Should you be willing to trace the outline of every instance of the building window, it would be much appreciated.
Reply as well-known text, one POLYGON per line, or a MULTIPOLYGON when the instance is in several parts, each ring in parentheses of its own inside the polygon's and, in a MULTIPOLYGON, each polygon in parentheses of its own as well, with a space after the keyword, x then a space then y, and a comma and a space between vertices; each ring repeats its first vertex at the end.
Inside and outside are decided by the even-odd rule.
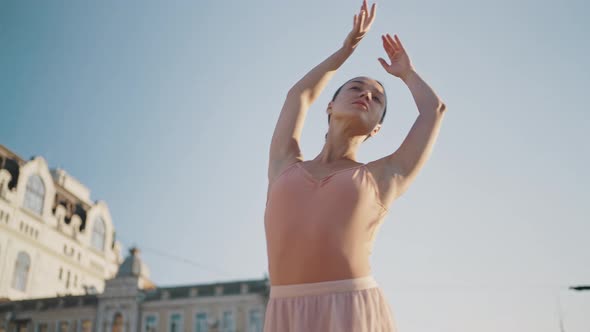
POLYGON ((81 325, 81 332, 92 332, 92 320, 88 319, 84 319, 86 320, 82 320, 81 325))
POLYGON ((183 323, 182 314, 178 313, 173 313, 175 314, 171 314, 170 318, 169 327, 169 332, 183 332, 183 323))
POLYGON ((105 230, 105 224, 104 220, 100 217, 99 217, 97 218, 96 218, 93 226, 92 235, 92 246, 97 249, 101 251, 105 250, 104 249, 105 241, 106 228, 105 230))
POLYGON ((249 325, 248 332, 262 332, 263 323, 262 320, 261 313, 260 309, 251 309, 249 313, 249 325))
POLYGON ((30 269, 30 258, 28 254, 22 251, 18 253, 17 259, 15 263, 15 268, 14 270, 12 286, 13 288, 24 292, 26 290, 28 274, 30 269))
POLYGON ((112 332, 123 332, 123 326, 124 322, 123 317, 121 313, 116 313, 114 316, 112 326, 112 332))
POLYGON ((14 331, 19 332, 28 332, 29 327, 29 323, 25 321, 17 321, 16 324, 14 331))
POLYGON ((69 329, 69 322, 67 321, 59 321, 58 324, 57 332, 70 332, 69 329))
POLYGON ((235 323, 234 318, 233 311, 225 311, 223 312, 222 321, 222 326, 221 331, 224 332, 235 332, 235 323))
POLYGON ((62 280, 63 276, 63 269, 64 268, 60 267, 59 272, 59 280, 62 280))
POLYGON ((150 315, 148 315, 145 317, 144 332, 157 332, 157 323, 158 325, 157 316, 152 314, 150 315))
POLYGON ((195 332, 208 332, 208 322, 207 313, 201 312, 202 313, 197 313, 195 319, 195 332))
POLYGON ((48 324, 46 323, 38 323, 36 327, 36 332, 48 332, 48 324))
POLYGON ((26 192, 24 202, 24 207, 42 216, 43 207, 45 192, 45 186, 41 178, 36 175, 31 175, 27 183, 26 192))

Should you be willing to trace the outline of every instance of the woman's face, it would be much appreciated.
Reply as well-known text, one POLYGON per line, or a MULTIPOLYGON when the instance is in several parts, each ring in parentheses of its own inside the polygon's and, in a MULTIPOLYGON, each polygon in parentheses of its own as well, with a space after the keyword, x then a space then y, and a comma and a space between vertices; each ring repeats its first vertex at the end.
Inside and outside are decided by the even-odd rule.
POLYGON ((377 81, 366 77, 359 77, 351 80, 344 84, 334 101, 330 102, 328 112, 331 116, 330 121, 345 121, 348 127, 354 127, 360 133, 368 134, 375 129, 380 126, 379 124, 386 106, 386 99, 383 88, 377 81))

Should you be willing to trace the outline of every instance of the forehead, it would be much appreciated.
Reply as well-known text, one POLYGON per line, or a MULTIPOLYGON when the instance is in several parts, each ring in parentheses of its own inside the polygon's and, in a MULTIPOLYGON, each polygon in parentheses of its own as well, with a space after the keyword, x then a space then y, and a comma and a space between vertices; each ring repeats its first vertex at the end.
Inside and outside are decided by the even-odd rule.
POLYGON ((384 89, 382 85, 380 83, 373 79, 366 77, 357 77, 348 81, 345 85, 348 85, 357 84, 374 88, 374 89, 382 94, 384 94, 384 89))

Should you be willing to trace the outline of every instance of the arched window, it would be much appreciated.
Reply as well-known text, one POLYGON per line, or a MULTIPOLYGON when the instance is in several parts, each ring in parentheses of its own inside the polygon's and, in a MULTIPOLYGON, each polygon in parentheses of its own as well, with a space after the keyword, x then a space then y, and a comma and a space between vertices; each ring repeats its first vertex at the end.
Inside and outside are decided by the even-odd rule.
POLYGON ((123 327, 124 323, 123 317, 121 313, 116 313, 114 316, 112 324, 112 332, 122 332, 124 331, 123 327))
POLYGON ((97 249, 101 251, 105 250, 104 249, 105 241, 106 228, 104 220, 100 217, 99 217, 95 219, 92 231, 92 246, 97 249))
POLYGON ((13 288, 24 292, 26 290, 28 274, 30 269, 30 259, 29 255, 25 252, 22 251, 18 253, 13 276, 12 286, 13 288))
POLYGON ((58 323, 58 327, 57 332, 68 332, 69 328, 69 322, 67 321, 59 321, 58 323))
POLYGON ((33 175, 29 177, 26 187, 26 192, 24 202, 24 207, 40 215, 42 214, 45 194, 45 186, 41 178, 37 175, 33 175))

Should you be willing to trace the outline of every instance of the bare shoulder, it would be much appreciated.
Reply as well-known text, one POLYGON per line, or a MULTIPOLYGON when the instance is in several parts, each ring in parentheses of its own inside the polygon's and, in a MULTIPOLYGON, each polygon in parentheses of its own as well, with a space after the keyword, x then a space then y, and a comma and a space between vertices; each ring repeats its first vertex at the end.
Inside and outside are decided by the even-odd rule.
POLYGON ((390 162, 389 158, 385 157, 370 162, 366 164, 366 168, 371 174, 377 185, 380 197, 382 203, 387 207, 391 204, 403 193, 404 189, 402 186, 403 181, 403 177, 400 169, 390 162))

